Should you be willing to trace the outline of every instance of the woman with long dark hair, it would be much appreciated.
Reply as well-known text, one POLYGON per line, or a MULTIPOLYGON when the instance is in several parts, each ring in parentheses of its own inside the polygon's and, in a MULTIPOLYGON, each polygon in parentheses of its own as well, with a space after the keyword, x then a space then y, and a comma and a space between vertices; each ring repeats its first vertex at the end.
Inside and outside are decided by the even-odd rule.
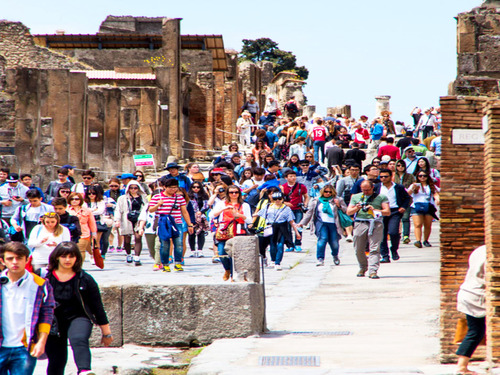
POLYGON ((434 182, 435 185, 439 187, 440 185, 440 174, 438 170, 436 169, 431 168, 429 161, 426 157, 422 157, 417 160, 417 165, 413 174, 416 177, 420 171, 422 171, 430 176, 434 182))
POLYGON ((233 230, 233 234, 236 235, 245 233, 245 223, 249 225, 252 221, 251 210, 249 205, 243 201, 242 192, 237 186, 232 185, 227 188, 227 195, 225 201, 220 202, 215 205, 212 212, 212 216, 218 219, 218 225, 215 237, 218 251, 218 254, 225 271, 223 276, 223 280, 226 281, 232 276, 232 261, 225 250, 225 246, 227 239, 220 238, 219 234, 231 226, 237 226, 233 230))
POLYGON ((195 213, 194 228, 193 234, 189 234, 188 241, 192 253, 191 257, 204 257, 203 250, 205 242, 205 237, 209 228, 206 213, 209 208, 208 204, 209 196, 201 182, 194 182, 191 186, 188 192, 188 196, 192 205, 193 209, 195 213))
POLYGON ((411 207, 411 214, 414 225, 414 232, 416 240, 414 245, 419 248, 423 246, 429 247, 433 246, 428 242, 431 232, 433 218, 437 218, 435 205, 439 205, 439 188, 436 187, 433 180, 427 173, 420 171, 417 176, 417 182, 411 185, 407 192, 412 196, 413 200, 411 207), (423 243, 422 240, 422 227, 424 228, 423 237, 423 243))
MULTIPOLYGON (((402 184, 407 190, 416 180, 414 175, 406 172, 406 162, 403 160, 398 160, 396 163, 396 170, 393 176, 395 184, 402 184)), ((410 216, 411 210, 406 210, 402 217, 403 239, 403 244, 408 244, 410 241, 410 226, 411 228, 410 216)))
POLYGON ((77 246, 72 242, 61 242, 50 255, 49 260, 47 279, 51 285, 54 292, 54 296, 57 306, 54 313, 57 324, 53 324, 45 347, 48 360, 47 375, 63 375, 68 357, 68 338, 73 351, 73 355, 79 375, 94 374, 91 370, 91 354, 89 346, 89 341, 93 324, 99 325, 102 333, 101 343, 105 346, 109 346, 113 340, 108 319, 105 312, 98 286, 92 276, 82 270, 83 259, 77 246))

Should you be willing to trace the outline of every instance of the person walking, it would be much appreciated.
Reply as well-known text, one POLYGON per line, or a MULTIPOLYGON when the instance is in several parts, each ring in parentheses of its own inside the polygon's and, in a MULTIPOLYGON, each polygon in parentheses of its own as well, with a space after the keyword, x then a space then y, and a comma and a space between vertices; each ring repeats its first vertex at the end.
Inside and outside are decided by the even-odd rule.
POLYGON ((195 214, 194 230, 193 234, 190 234, 188 238, 190 248, 192 253, 191 257, 204 257, 203 250, 205 242, 205 238, 209 229, 206 213, 208 210, 208 203, 209 197, 202 183, 198 182, 194 182, 191 186, 188 195, 192 203, 195 214))
POLYGON ((272 262, 269 265, 277 271, 282 271, 281 263, 283 258, 285 245, 290 249, 293 245, 293 239, 290 227, 292 227, 296 235, 296 239, 301 239, 301 235, 294 220, 294 215, 291 209, 284 202, 284 195, 281 191, 277 191, 270 195, 271 204, 264 207, 254 214, 254 216, 260 216, 270 228, 268 229, 269 233, 263 235, 267 241, 258 244, 265 249, 269 243, 270 247, 270 254, 272 262))
MULTIPOLYGON (((406 162, 403 160, 398 160, 396 163, 396 171, 393 176, 393 181, 397 184, 402 184, 407 190, 415 181, 414 175, 406 172, 406 162)), ((411 224, 410 217, 411 209, 409 209, 404 212, 402 217, 403 239, 403 244, 408 244, 410 241, 410 234, 411 224)))
MULTIPOLYGON (((308 204, 309 197, 307 187, 299 182, 297 182, 297 173, 292 170, 288 170, 285 174, 286 183, 280 186, 283 193, 284 203, 287 206, 291 209, 294 216, 294 220, 297 224, 302 220, 304 211, 308 204)), ((295 251, 298 252, 302 251, 302 236, 296 236, 294 243, 285 250, 289 252, 295 251)), ((298 232, 302 232, 300 228, 298 232)))
POLYGON ((381 256, 381 263, 390 263, 389 252, 389 248, 387 244, 387 238, 389 235, 391 244, 390 250, 392 258, 395 261, 400 259, 398 252, 401 237, 400 234, 400 225, 403 214, 409 209, 411 199, 404 186, 393 182, 392 179, 392 171, 388 169, 381 169, 379 176, 382 182, 380 188, 380 193, 384 195, 388 198, 390 209, 390 215, 383 217, 384 228, 382 240, 380 248, 381 256))
POLYGON ((40 224, 34 227, 28 240, 28 244, 29 248, 33 249, 32 254, 32 264, 34 270, 45 268, 49 262, 49 257, 51 253, 60 242, 72 240, 69 230, 61 225, 59 216, 54 212, 48 212, 42 216, 40 224))
POLYGON ((83 262, 85 259, 85 253, 87 252, 92 255, 91 244, 91 240, 97 241, 97 228, 95 219, 93 214, 88 208, 84 206, 84 201, 83 194, 75 192, 72 192, 68 197, 69 206, 66 210, 71 214, 77 216, 80 222, 81 234, 80 238, 77 244, 82 254, 83 262))
POLYGON ((14 375, 33 375, 37 360, 46 350, 46 344, 53 320, 55 303, 52 288, 46 280, 25 270, 30 252, 28 248, 20 242, 13 241, 6 244, 0 248, 0 261, 5 268, 0 275, 0 291, 1 301, 0 308, 1 324, 0 347, 0 373, 14 375))
POLYGON ((368 269, 370 279, 379 279, 378 272, 380 261, 380 252, 379 248, 383 235, 383 216, 389 216, 391 212, 387 197, 374 192, 374 183, 369 180, 364 180, 361 184, 361 193, 355 194, 351 197, 351 201, 347 209, 348 216, 355 215, 355 224, 353 233, 355 250, 360 269, 357 275, 359 277, 364 277, 368 269), (365 253, 367 247, 369 250, 368 261, 365 253))
POLYGON ((124 248, 127 254, 126 259, 127 263, 134 262, 135 266, 141 266, 140 256, 142 249, 142 237, 144 233, 143 225, 139 225, 139 218, 141 214, 145 215, 148 205, 147 194, 143 191, 139 181, 131 180, 126 187, 125 194, 119 197, 117 203, 114 214, 114 223, 117 228, 120 228, 120 232, 124 239, 124 248), (132 236, 134 236, 134 256, 131 255, 131 246, 132 236))
POLYGON ((413 220, 415 239, 414 246, 420 248, 433 246, 428 242, 432 229, 432 222, 433 218, 438 219, 435 213, 437 210, 435 206, 439 204, 439 188, 436 187, 431 177, 425 172, 422 171, 416 176, 418 181, 411 185, 407 192, 413 197, 411 215, 413 220), (422 226, 424 230, 423 233, 423 243, 422 240, 422 226))
POLYGON ((456 353, 458 358, 456 374, 473 374, 468 368, 469 361, 472 355, 484 337, 486 329, 486 313, 485 296, 486 282, 485 278, 486 272, 487 247, 484 245, 475 249, 469 256, 469 265, 464 282, 460 287, 457 297, 457 310, 465 314, 468 328, 467 333, 456 353))
POLYGON ((89 342, 93 324, 99 325, 102 333, 101 343, 105 346, 109 346, 113 340, 107 316, 103 305, 99 288, 93 277, 81 269, 83 260, 77 246, 72 242, 61 242, 50 255, 47 279, 54 291, 54 297, 57 304, 55 315, 57 325, 52 327, 46 346, 46 353, 48 358, 47 375, 64 375, 68 354, 68 339, 73 352, 73 356, 79 375, 96 375, 91 369, 91 354, 89 342))
POLYGON ((338 214, 338 210, 346 211, 347 207, 343 199, 337 195, 335 188, 331 185, 326 185, 321 189, 319 197, 310 200, 307 212, 301 221, 298 225, 302 227, 311 222, 311 233, 316 235, 317 239, 317 266, 324 266, 326 245, 329 244, 335 266, 340 264, 339 253, 339 240, 342 235, 342 228, 338 214))
POLYGON ((252 224, 252 219, 251 210, 249 205, 243 201, 241 190, 236 185, 232 185, 227 188, 227 195, 225 200, 218 203, 214 206, 212 214, 214 218, 218 218, 218 225, 215 237, 218 251, 219 257, 224 268, 223 280, 226 281, 232 278, 232 261, 225 250, 225 245, 227 240, 237 235, 245 234, 245 224, 252 224), (231 232, 226 237, 225 232, 231 232))

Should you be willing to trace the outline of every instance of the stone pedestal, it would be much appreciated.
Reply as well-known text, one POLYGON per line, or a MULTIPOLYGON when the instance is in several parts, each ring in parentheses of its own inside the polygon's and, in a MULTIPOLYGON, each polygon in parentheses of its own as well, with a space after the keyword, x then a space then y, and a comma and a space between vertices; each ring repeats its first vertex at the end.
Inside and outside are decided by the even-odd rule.
POLYGON ((258 249, 257 236, 238 236, 231 239, 226 242, 225 249, 229 256, 231 256, 233 260, 234 279, 237 281, 244 281, 260 283, 259 253, 258 249))
POLYGON ((377 102, 376 105, 376 112, 375 117, 380 117, 382 112, 385 111, 390 111, 390 102, 391 96, 387 95, 384 95, 380 96, 376 96, 375 98, 377 102))

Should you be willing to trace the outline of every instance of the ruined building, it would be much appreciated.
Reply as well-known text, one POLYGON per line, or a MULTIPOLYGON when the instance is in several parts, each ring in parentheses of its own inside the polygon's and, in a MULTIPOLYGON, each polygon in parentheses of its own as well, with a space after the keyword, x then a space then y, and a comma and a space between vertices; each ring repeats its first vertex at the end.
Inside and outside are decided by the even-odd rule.
POLYGON ((237 51, 225 50, 222 35, 180 35, 181 19, 107 16, 97 34, 69 35, 62 32, 52 35, 31 35, 28 28, 18 22, 0 21, 0 155, 0 165, 8 165, 17 170, 33 173, 40 184, 52 178, 56 166, 71 163, 80 168, 94 168, 101 179, 135 169, 132 156, 136 154, 153 154, 158 168, 162 167, 170 155, 180 158, 203 158, 234 139, 235 124, 240 112, 240 108, 250 95, 255 95, 263 109, 267 90, 273 92, 282 106, 292 93, 305 101, 301 92, 303 82, 290 79, 274 79, 271 62, 238 64, 237 51))

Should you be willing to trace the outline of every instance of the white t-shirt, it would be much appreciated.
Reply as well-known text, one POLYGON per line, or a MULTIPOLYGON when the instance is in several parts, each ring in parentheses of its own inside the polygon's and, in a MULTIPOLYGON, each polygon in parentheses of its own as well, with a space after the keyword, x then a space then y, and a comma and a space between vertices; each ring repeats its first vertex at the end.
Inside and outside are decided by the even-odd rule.
POLYGON ((63 231, 61 235, 55 237, 53 233, 49 233, 43 225, 40 224, 35 226, 31 232, 28 242, 28 247, 33 248, 32 257, 32 263, 35 265, 44 265, 48 264, 48 260, 51 253, 55 248, 55 246, 49 246, 46 244, 53 242, 59 244, 64 241, 71 241, 71 236, 67 227, 63 227, 63 231), (48 238, 48 240, 42 243, 42 239, 48 238))
MULTIPOLYGON (((434 200, 433 196, 430 191, 430 185, 426 185, 423 189, 421 184, 417 183, 416 183, 411 186, 416 185, 420 187, 418 193, 413 193, 412 195, 413 201, 411 207, 415 208, 415 203, 425 203, 430 202, 434 205, 434 200)), ((436 191, 439 192, 439 187, 435 186, 436 191)))
MULTIPOLYGON (((25 271, 25 275, 19 280, 13 283, 10 280, 2 286, 2 330, 3 338, 2 347, 19 347, 23 346, 22 340, 25 332, 25 327, 26 311, 29 294, 29 282, 21 281, 22 280, 29 276, 25 271)), ((7 271, 4 271, 1 275, 6 277, 7 271)))
POLYGON ((332 216, 328 215, 328 214, 323 212, 323 203, 318 203, 317 209, 318 211, 318 213, 322 221, 322 222, 329 223, 335 223, 335 218, 332 216))
POLYGON ((398 208, 395 190, 395 185, 393 182, 390 188, 385 187, 385 185, 381 184, 380 189, 380 194, 385 195, 388 199, 390 207, 391 208, 398 208))

